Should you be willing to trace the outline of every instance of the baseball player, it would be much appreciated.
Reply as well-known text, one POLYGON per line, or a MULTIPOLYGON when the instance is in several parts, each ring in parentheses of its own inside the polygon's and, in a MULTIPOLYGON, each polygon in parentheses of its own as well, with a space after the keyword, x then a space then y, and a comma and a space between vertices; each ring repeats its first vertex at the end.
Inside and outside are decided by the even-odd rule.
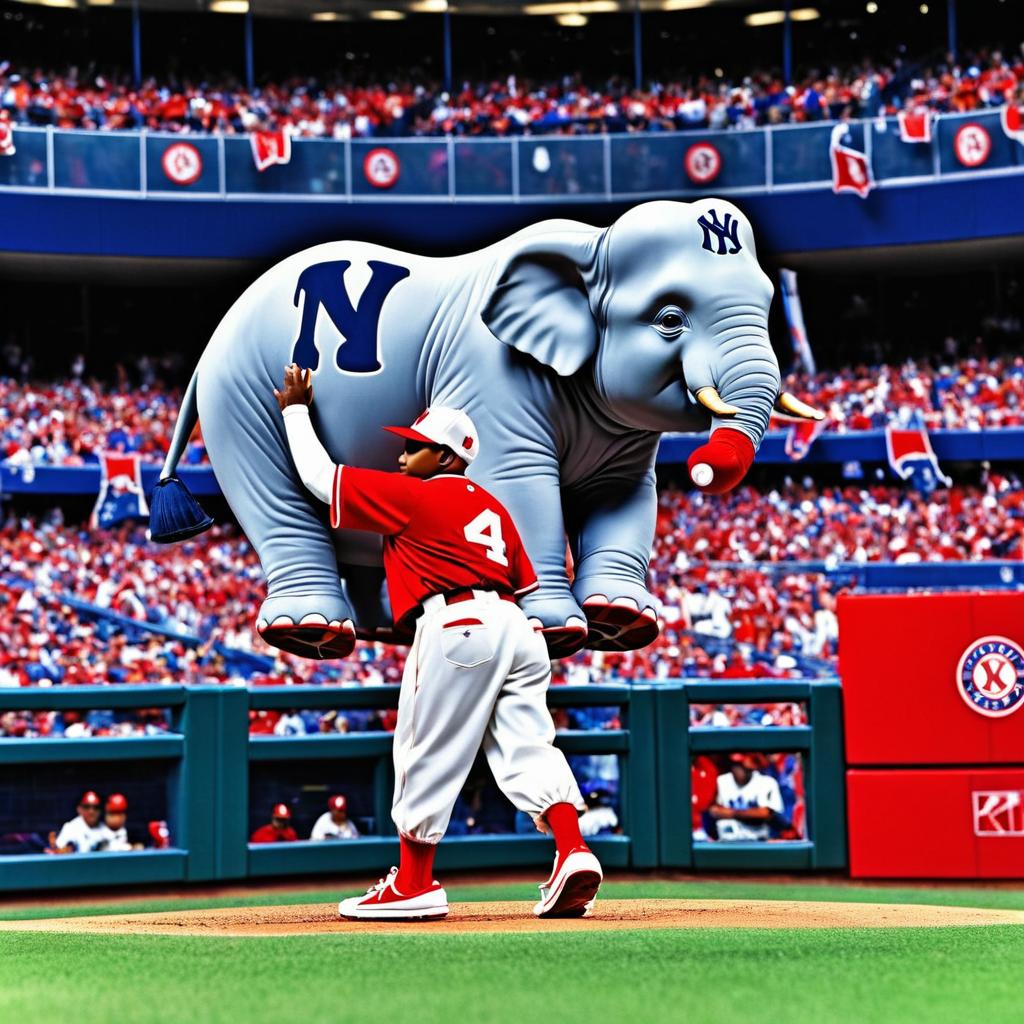
POLYGON ((358 839, 360 834, 354 823, 347 816, 347 801, 345 796, 339 794, 330 797, 328 801, 328 810, 319 817, 314 825, 310 835, 310 840, 345 839, 358 839))
POLYGON ((58 834, 50 833, 50 851, 57 853, 82 853, 93 852, 100 848, 105 840, 105 831, 100 821, 101 811, 101 799, 95 791, 87 791, 82 796, 77 806, 78 815, 64 824, 58 834))
POLYGON ((126 822, 128 806, 126 798, 121 793, 114 793, 107 797, 104 809, 104 820, 101 827, 105 836, 99 848, 108 851, 128 851, 142 847, 129 842, 127 835, 126 822))
POLYGON ((763 758, 753 754, 733 753, 729 759, 729 771, 718 776, 714 802, 707 810, 717 827, 717 839, 725 841, 748 841, 767 840, 770 836, 770 824, 781 816, 784 808, 779 784, 772 776, 756 770, 764 765, 763 758))
POLYGON ((531 626, 515 600, 539 585, 512 519, 499 501, 464 475, 481 447, 476 429, 466 412, 437 406, 426 409, 409 428, 386 427, 405 440, 397 474, 334 464, 317 437, 308 412, 312 397, 310 373, 293 364, 286 368, 282 391, 276 391, 294 463, 305 486, 331 509, 331 527, 371 531, 383 535, 384 566, 395 625, 416 629, 402 681, 394 746, 395 785, 392 816, 400 836, 400 864, 362 896, 341 901, 340 914, 354 918, 440 918, 449 913, 446 892, 432 877, 434 855, 481 743, 498 786, 518 809, 530 814, 540 831, 553 833, 556 849, 554 866, 533 912, 538 916, 584 916, 592 906, 602 879, 601 865, 582 839, 577 817, 586 807, 564 755, 553 747, 554 727, 546 703, 551 667, 544 640, 531 626))

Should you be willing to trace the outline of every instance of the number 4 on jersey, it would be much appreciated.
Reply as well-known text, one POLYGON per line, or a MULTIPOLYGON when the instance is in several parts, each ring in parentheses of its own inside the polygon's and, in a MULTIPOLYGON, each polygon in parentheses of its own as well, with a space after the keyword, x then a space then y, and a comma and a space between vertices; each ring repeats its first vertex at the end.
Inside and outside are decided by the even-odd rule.
POLYGON ((464 527, 464 536, 468 542, 481 545, 486 549, 485 553, 487 558, 505 567, 509 565, 506 550, 506 545, 502 536, 500 519, 497 513, 487 508, 478 515, 464 527))

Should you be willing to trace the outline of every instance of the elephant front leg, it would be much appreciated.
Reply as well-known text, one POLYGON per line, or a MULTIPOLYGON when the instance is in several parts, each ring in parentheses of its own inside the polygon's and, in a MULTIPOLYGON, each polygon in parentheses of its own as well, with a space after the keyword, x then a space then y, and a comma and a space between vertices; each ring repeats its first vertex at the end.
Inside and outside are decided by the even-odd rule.
POLYGON ((621 651, 643 648, 658 637, 657 601, 647 590, 646 579, 650 550, 655 530, 657 503, 653 471, 640 481, 606 482, 592 481, 585 494, 576 495, 571 503, 576 576, 571 590, 587 616, 588 626, 587 647, 594 650, 621 651))
POLYGON ((506 468, 504 475, 492 476, 482 466, 472 475, 502 500, 515 522, 540 584, 537 590, 521 599, 520 605, 536 630, 542 633, 552 658, 568 657, 583 647, 587 634, 586 619, 570 588, 567 567, 567 548, 557 464, 552 456, 549 464, 538 470, 537 463, 547 456, 535 456, 527 474, 511 478, 506 468))

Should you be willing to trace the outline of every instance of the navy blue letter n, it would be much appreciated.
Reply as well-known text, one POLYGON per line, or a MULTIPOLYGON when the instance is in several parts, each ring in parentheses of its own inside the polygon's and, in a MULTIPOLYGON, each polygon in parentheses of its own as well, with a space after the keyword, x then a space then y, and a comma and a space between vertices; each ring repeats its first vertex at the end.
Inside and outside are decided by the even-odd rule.
POLYGON ((344 284, 344 275, 351 264, 347 259, 311 265, 299 275, 293 303, 298 307, 301 294, 305 293, 299 334, 293 348, 292 359, 302 368, 318 369, 319 357, 314 338, 318 312, 322 305, 336 328, 345 340, 338 348, 336 358, 338 369, 352 373, 372 373, 382 368, 378 355, 378 328, 383 303, 394 286, 409 275, 409 269, 378 261, 368 261, 372 276, 359 300, 358 308, 353 307, 344 284))

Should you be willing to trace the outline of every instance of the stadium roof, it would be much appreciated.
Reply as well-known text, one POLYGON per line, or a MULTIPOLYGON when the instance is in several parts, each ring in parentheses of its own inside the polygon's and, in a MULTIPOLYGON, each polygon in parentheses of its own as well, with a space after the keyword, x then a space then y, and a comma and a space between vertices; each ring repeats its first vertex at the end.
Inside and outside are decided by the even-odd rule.
MULTIPOLYGON (((507 15, 531 15, 576 18, 602 14, 632 12, 638 6, 643 12, 670 12, 722 6, 770 6, 766 4, 752 4, 752 0, 439 0, 386 0, 382 3, 369 0, 138 0, 138 6, 143 10, 193 12, 206 10, 215 13, 243 14, 251 10, 254 15, 325 21, 371 20, 398 21, 410 14, 433 14, 445 12, 496 16, 507 15)), ((132 8, 134 0, 17 0, 22 3, 50 7, 82 10, 94 7, 132 8)), ((783 0, 777 3, 780 19, 783 0)))

